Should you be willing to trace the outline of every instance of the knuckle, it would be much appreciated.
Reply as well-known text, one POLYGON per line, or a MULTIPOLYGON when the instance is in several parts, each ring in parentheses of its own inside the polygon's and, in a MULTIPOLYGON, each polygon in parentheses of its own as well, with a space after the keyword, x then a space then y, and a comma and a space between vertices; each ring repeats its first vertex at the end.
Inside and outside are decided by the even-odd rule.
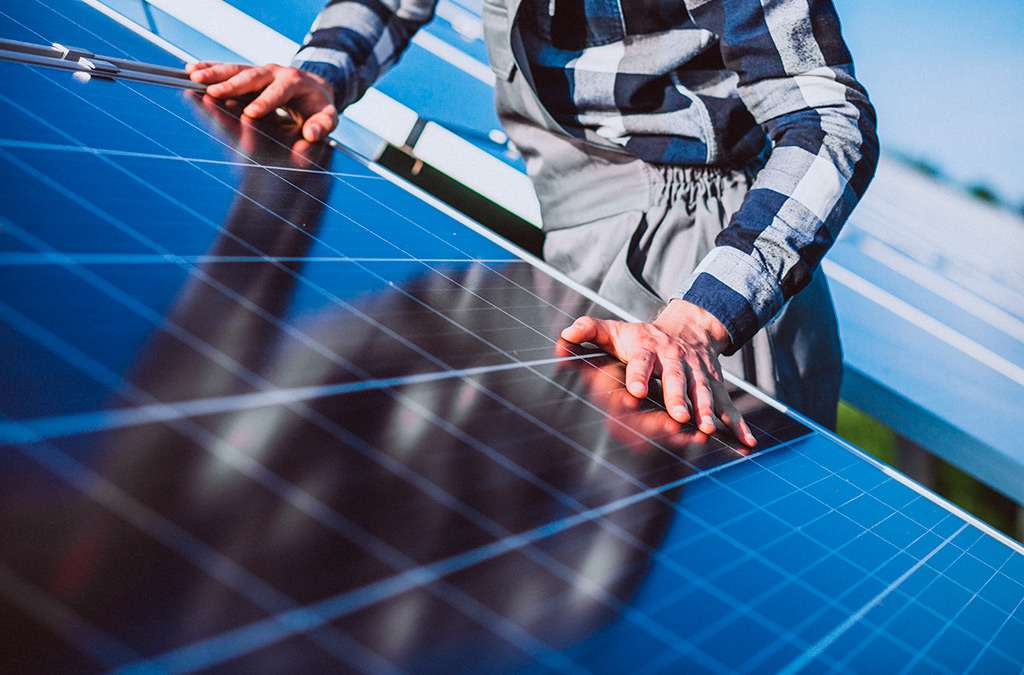
POLYGON ((649 335, 644 335, 638 339, 636 343, 637 347, 645 352, 652 352, 657 350, 658 342, 655 338, 649 335))
POLYGON ((651 357, 650 352, 642 351, 632 355, 628 363, 632 366, 634 370, 644 368, 646 368, 651 361, 651 357))
POLYGON ((681 346, 675 343, 672 343, 663 350, 666 357, 674 362, 678 362, 680 363, 684 361, 686 357, 686 352, 681 346))
POLYGON ((293 68, 282 68, 274 74, 277 80, 289 86, 293 86, 299 82, 302 78, 298 70, 293 68))
POLYGON ((283 83, 276 79, 275 79, 264 88, 264 93, 266 96, 275 100, 281 100, 286 96, 287 88, 283 83))
POLYGON ((670 361, 663 365, 663 379, 683 379, 684 375, 684 371, 681 365, 675 361, 670 361))

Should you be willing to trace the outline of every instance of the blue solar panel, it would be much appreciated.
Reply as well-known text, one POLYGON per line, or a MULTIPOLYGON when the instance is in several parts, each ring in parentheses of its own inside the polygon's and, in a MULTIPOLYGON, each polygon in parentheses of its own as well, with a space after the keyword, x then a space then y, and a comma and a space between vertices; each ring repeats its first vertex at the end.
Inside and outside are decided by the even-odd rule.
MULTIPOLYGON (((622 366, 604 356, 556 342, 559 330, 581 312, 605 311, 534 264, 416 196, 341 148, 298 148, 285 124, 239 125, 230 112, 173 89, 116 81, 76 81, 66 72, 0 62, 0 173, 5 188, 0 220, 0 617, 5 630, 2 672, 859 672, 1018 673, 1024 668, 1024 553, 889 470, 747 393, 735 392, 760 444, 747 456, 726 436, 709 437, 671 422, 655 399, 634 406, 622 385, 622 366)), ((68 21, 30 0, 5 30, 65 42, 64 25, 128 53, 153 49, 138 37, 73 2, 57 3, 68 21)))

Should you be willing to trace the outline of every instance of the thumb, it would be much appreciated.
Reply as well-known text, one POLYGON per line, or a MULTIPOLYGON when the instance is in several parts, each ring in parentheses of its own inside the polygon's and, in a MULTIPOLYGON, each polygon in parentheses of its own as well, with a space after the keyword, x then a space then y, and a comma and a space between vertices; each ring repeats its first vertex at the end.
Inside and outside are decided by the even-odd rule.
POLYGON ((574 323, 561 331, 561 337, 566 340, 578 344, 589 341, 596 341, 601 331, 600 321, 588 316, 577 318, 574 323))
POLYGON ((310 142, 314 142, 326 138, 331 131, 337 126, 337 116, 332 105, 323 110, 311 115, 305 121, 302 127, 302 134, 305 139, 310 142))

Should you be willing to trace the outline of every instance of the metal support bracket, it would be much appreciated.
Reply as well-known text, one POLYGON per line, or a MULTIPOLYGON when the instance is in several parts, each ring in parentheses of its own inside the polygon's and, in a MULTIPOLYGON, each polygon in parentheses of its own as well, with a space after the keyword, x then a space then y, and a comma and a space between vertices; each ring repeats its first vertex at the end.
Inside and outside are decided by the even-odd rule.
POLYGON ((204 93, 206 86, 192 82, 184 69, 163 66, 113 57, 99 56, 86 49, 56 43, 44 45, 0 39, 0 60, 50 67, 82 73, 91 77, 108 80, 120 79, 174 87, 204 93))

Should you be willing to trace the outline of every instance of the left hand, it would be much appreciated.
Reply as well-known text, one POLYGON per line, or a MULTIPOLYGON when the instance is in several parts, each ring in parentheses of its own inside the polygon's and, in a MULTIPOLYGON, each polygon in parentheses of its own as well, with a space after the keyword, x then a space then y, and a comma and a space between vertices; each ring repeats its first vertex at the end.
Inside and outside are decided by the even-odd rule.
POLYGON ((252 94, 259 94, 242 110, 245 115, 252 118, 258 118, 270 113, 279 107, 286 108, 301 126, 302 135, 309 143, 324 139, 338 125, 338 114, 331 89, 325 80, 317 75, 293 68, 270 64, 259 66, 201 62, 187 65, 186 69, 192 81, 208 85, 206 93, 216 98, 227 99, 252 94))
POLYGON ((316 163, 318 158, 322 155, 322 149, 318 144, 310 142, 304 137, 298 124, 286 118, 272 118, 268 121, 261 121, 240 113, 242 109, 236 100, 220 100, 210 96, 192 93, 193 97, 218 125, 225 132, 236 140, 241 151, 258 161, 267 161, 266 157, 258 158, 261 153, 274 153, 284 148, 290 148, 289 160, 297 168, 304 169, 316 163))
POLYGON ((563 339, 575 343, 590 342, 626 363, 626 386, 632 397, 643 398, 648 394, 648 383, 652 377, 660 376, 666 409, 671 417, 681 423, 693 420, 700 431, 707 434, 715 433, 715 416, 746 446, 754 447, 756 441, 730 397, 723 379, 719 358, 729 344, 728 332, 718 319, 704 310, 686 301, 675 299, 668 304, 654 321, 645 324, 581 317, 560 333, 563 339))

